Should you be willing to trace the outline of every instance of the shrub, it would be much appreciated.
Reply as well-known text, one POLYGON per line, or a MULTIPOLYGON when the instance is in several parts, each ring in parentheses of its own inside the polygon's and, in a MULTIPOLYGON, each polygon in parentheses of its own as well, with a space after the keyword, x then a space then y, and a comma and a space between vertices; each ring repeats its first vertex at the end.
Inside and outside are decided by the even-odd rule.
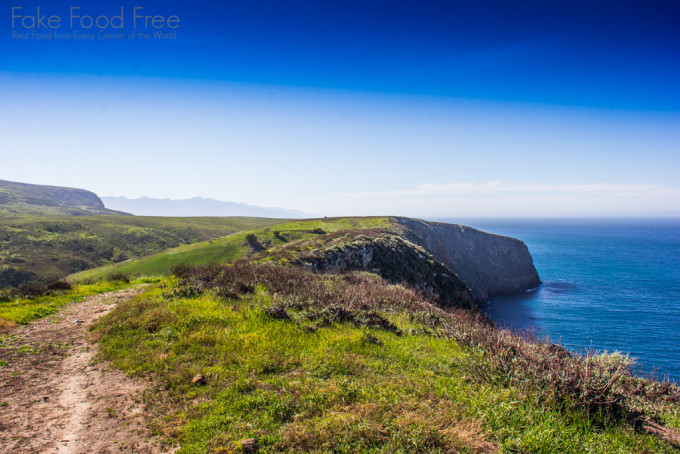
POLYGON ((290 311, 297 313, 298 317, 314 322, 317 327, 343 322, 351 323, 357 326, 369 326, 397 333, 397 327, 386 319, 380 312, 386 309, 391 311, 406 307, 417 307, 422 311, 425 304, 414 291, 398 286, 388 285, 385 281, 361 274, 325 275, 312 272, 299 267, 282 267, 269 264, 252 264, 241 261, 231 265, 211 265, 200 267, 186 267, 181 270, 183 278, 178 284, 177 291, 188 288, 196 289, 200 292, 209 290, 224 298, 233 298, 254 292, 258 285, 264 286, 276 299, 276 304, 264 311, 272 318, 283 319, 290 318, 290 311))
POLYGON ((61 280, 53 282, 51 283, 47 286, 48 291, 49 290, 71 290, 72 288, 71 284, 65 281, 61 280))
POLYGON ((280 231, 273 231, 273 233, 274 237, 281 241, 285 243, 288 243, 288 239, 283 236, 280 231))
POLYGON ((33 298, 45 295, 52 292, 59 291, 67 291, 72 289, 72 287, 68 282, 64 281, 55 281, 47 285, 44 285, 28 283, 23 284, 19 286, 18 293, 24 297, 33 298))
POLYGON ((252 233, 250 233, 246 235, 246 241, 247 245, 249 245, 253 252, 259 252, 265 249, 265 245, 264 247, 259 241, 256 235, 252 233))
POLYGON ((126 283, 129 283, 130 281, 129 277, 125 274, 124 273, 116 272, 117 273, 113 273, 108 276, 108 280, 113 282, 118 281, 126 283))
POLYGON ((41 296, 47 293, 48 289, 43 285, 28 283, 24 283, 19 286, 19 293, 24 296, 28 298, 33 298, 41 296))
POLYGON ((185 264, 178 264, 180 265, 173 266, 171 269, 172 274, 179 278, 183 278, 187 277, 194 271, 195 267, 185 264))

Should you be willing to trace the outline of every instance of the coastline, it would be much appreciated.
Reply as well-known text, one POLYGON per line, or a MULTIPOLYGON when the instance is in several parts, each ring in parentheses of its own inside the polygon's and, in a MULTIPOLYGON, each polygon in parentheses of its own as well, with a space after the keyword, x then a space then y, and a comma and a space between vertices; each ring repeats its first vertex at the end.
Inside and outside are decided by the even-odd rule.
POLYGON ((518 330, 530 330, 547 337, 580 354, 589 350, 627 353, 637 359, 639 374, 678 382, 680 378, 680 358, 674 353, 680 334, 672 327, 680 325, 680 265, 677 258, 680 250, 680 220, 671 218, 623 219, 537 219, 505 219, 463 220, 475 227, 517 237, 527 243, 543 283, 539 288, 519 294, 492 297, 483 308, 486 314, 499 325, 518 330))

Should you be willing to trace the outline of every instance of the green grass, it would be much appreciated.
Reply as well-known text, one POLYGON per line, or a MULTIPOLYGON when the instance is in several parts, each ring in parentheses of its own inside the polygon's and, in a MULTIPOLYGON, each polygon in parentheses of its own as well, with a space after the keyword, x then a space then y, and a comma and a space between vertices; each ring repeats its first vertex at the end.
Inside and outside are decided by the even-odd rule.
POLYGON ((83 215, 106 214, 119 214, 119 212, 105 209, 94 194, 72 188, 60 188, 11 182, 0 180, 0 215, 15 215, 19 214, 26 215, 83 215))
POLYGON ((0 289, 14 287, 26 282, 47 282, 56 280, 75 272, 145 256, 178 246, 225 236, 240 231, 273 224, 283 221, 278 219, 237 217, 186 218, 118 216, 109 215, 93 216, 56 216, 0 215, 0 289))
MULTIPOLYGON (((635 430, 622 419, 597 418, 543 397, 538 387, 509 385, 496 380, 479 380, 470 375, 470 364, 492 369, 497 364, 485 360, 479 346, 466 346, 445 335, 437 323, 450 317, 400 286, 389 286, 378 278, 362 275, 349 280, 337 276, 244 267, 227 279, 217 271, 208 278, 202 270, 195 275, 214 286, 195 287, 199 281, 171 278, 117 308, 101 320, 95 330, 103 357, 130 374, 154 378, 154 387, 147 395, 153 429, 165 442, 181 444, 181 453, 239 452, 240 439, 257 438, 262 452, 379 453, 521 452, 526 453, 669 453, 678 451, 656 437, 635 430), (198 374, 205 376, 205 385, 191 381, 198 374)), ((453 329, 483 330, 481 326, 471 323, 453 329)))
POLYGON ((85 297, 96 294, 117 290, 127 287, 133 284, 118 281, 113 282, 101 282, 89 285, 75 285, 72 290, 56 291, 52 291, 45 295, 32 298, 21 297, 15 298, 10 301, 0 301, 0 330, 6 330, 17 324, 25 324, 37 319, 53 314, 59 311, 64 305, 84 300, 85 297))
POLYGON ((171 274, 173 267, 183 264, 200 265, 214 263, 230 262, 248 255, 251 249, 246 240, 247 234, 254 234, 261 245, 269 250, 275 250, 282 246, 307 241, 318 236, 321 231, 328 233, 344 230, 387 228, 392 226, 392 221, 385 217, 354 217, 350 218, 330 218, 282 222, 273 226, 262 227, 233 234, 220 238, 188 245, 184 245, 142 258, 108 265, 74 274, 67 279, 73 282, 91 281, 105 279, 112 273, 121 273, 133 276, 163 276, 171 274))

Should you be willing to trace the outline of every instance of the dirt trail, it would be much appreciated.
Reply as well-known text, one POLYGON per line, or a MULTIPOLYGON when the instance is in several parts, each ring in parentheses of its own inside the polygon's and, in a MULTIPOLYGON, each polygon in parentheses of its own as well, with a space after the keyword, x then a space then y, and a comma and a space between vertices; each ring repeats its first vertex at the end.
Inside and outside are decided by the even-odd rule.
POLYGON ((116 304, 139 293, 140 289, 127 289, 122 291, 92 296, 83 302, 71 304, 59 313, 11 332, 0 345, 0 360, 7 362, 7 366, 0 368, 0 453, 111 453, 129 452, 153 454, 163 452, 152 440, 150 433, 143 423, 140 394, 145 384, 129 378, 105 364, 91 364, 96 352, 96 346, 89 343, 88 327, 98 318, 110 311, 116 304))

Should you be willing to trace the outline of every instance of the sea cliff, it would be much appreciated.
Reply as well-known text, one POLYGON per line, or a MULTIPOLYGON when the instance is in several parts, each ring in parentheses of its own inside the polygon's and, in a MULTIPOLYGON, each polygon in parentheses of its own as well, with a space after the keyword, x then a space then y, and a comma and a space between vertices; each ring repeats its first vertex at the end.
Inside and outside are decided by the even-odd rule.
POLYGON ((476 302, 483 302, 495 295, 519 293, 538 286, 541 282, 528 249, 522 241, 517 239, 488 233, 467 226, 424 221, 419 219, 397 218, 397 222, 403 226, 405 235, 409 240, 425 249, 457 275, 469 287, 476 302))

